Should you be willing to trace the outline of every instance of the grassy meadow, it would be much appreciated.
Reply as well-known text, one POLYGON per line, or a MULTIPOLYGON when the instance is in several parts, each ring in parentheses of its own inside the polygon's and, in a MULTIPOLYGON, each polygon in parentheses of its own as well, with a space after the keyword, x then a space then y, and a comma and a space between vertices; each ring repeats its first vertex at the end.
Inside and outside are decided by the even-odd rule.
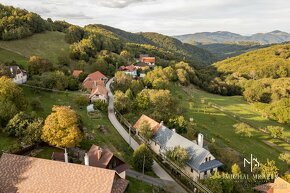
MULTIPOLYGON (((51 32, 47 31, 47 32, 36 34, 32 36, 22 39, 18 40, 6 41, 0 41, 0 48, 7 50, 21 56, 28 58, 33 55, 39 56, 43 58, 48 59, 53 63, 57 63, 58 59, 59 56, 63 55, 68 54, 69 50, 69 44, 64 41, 65 34, 60 32, 51 32)), ((1 62, 1 58, 4 56, 0 56, 0 60, 1 62)), ((2 55, 1 50, 0 51, 0 55, 2 55)), ((7 56, 7 53, 3 55, 7 56)), ((14 55, 13 58, 15 57, 14 55)))
POLYGON ((2 48, 0 48, 0 63, 12 62, 13 60, 18 64, 24 67, 26 67, 28 59, 28 58, 25 57, 16 53, 12 52, 2 48))
MULTIPOLYGON (((252 154, 260 160, 260 162, 265 162, 267 159, 274 160, 281 171, 283 172, 287 170, 287 164, 278 159, 279 155, 281 152, 290 150, 290 144, 277 139, 272 139, 269 135, 257 130, 269 125, 276 125, 283 126, 286 130, 287 136, 290 137, 290 131, 289 127, 267 119, 263 118, 259 112, 255 111, 254 106, 245 102, 241 96, 235 96, 227 97, 208 93, 198 89, 193 86, 185 87, 181 87, 178 85, 172 85, 170 89, 178 102, 178 106, 181 108, 184 115, 188 119, 193 118, 198 131, 202 132, 207 140, 214 140, 219 147, 229 148, 237 152, 241 158, 248 158, 252 154), (240 122, 246 122, 256 129, 253 137, 249 138, 240 136, 236 134, 233 125, 240 122)), ((186 136, 190 138, 192 136, 186 136)))

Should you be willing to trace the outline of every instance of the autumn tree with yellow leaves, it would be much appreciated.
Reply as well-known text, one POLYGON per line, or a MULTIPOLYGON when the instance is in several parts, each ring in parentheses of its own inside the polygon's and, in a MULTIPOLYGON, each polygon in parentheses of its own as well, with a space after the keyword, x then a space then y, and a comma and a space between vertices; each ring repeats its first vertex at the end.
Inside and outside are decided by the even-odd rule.
POLYGON ((58 147, 73 147, 80 143, 82 137, 81 132, 79 128, 79 120, 78 116, 74 110, 67 106, 54 106, 52 109, 53 112, 46 118, 45 123, 43 128, 43 132, 41 137, 43 141, 47 142, 50 145, 58 147))

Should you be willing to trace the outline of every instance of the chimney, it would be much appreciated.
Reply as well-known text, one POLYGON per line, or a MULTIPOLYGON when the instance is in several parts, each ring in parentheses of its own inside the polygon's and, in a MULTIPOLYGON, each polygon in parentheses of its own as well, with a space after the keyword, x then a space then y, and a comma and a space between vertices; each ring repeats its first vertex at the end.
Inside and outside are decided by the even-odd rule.
POLYGON ((174 129, 176 128, 172 129, 173 133, 176 133, 176 129, 174 129))
POLYGON ((65 158, 65 163, 68 163, 68 156, 67 149, 65 147, 64 160, 65 158))
POLYGON ((99 149, 97 154, 97 158, 99 161, 102 155, 102 151, 103 150, 99 149))
POLYGON ((198 136, 198 145, 201 147, 203 147, 203 134, 199 133, 198 136))
POLYGON ((162 127, 164 122, 162 120, 160 123, 160 127, 162 127))
POLYGON ((89 166, 89 158, 87 153, 85 153, 84 160, 85 165, 88 166, 89 166))

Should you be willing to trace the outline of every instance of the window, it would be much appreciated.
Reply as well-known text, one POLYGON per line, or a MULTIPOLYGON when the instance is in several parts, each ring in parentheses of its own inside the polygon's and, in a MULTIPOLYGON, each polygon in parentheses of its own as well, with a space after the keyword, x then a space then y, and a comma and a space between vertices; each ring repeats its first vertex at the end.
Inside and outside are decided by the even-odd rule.
POLYGON ((191 171, 193 174, 193 169, 191 167, 191 171))
POLYGON ((208 158, 206 158, 205 160, 207 163, 208 159, 208 158))
POLYGON ((211 157, 209 157, 209 161, 211 161, 211 157))
POLYGON ((211 175, 213 173, 213 169, 211 169, 210 171, 211 175))
POLYGON ((204 171, 204 175, 207 175, 207 171, 204 171))

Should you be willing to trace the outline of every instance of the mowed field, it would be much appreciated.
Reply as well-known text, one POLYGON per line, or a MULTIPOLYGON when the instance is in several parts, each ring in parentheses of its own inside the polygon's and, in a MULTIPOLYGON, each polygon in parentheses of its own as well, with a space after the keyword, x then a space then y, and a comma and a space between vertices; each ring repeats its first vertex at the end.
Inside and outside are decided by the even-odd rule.
MULTIPOLYGON (((47 31, 47 32, 42 33, 31 36, 20 40, 6 41, 0 41, 0 48, 2 48, 6 50, 27 58, 28 58, 33 55, 39 56, 43 58, 48 59, 53 63, 57 63, 58 59, 59 56, 63 55, 67 55, 69 52, 69 44, 64 41, 65 34, 60 32, 51 32, 47 31)), ((1 52, 0 55, 2 55, 1 52)))
POLYGON ((28 59, 28 58, 25 57, 16 53, 12 52, 2 48, 0 48, 0 63, 3 63, 15 61, 15 62, 23 67, 26 67, 28 59))
POLYGON ((285 172, 287 169, 287 164, 278 159, 280 153, 286 151, 290 151, 290 144, 287 143, 280 140, 274 140, 269 135, 257 130, 269 125, 276 125, 283 126, 286 130, 286 134, 290 139, 290 129, 286 126, 264 118, 255 110, 253 105, 246 103, 241 96, 227 97, 208 93, 198 89, 193 86, 185 87, 181 87, 177 85, 172 85, 171 91, 176 98, 184 116, 188 119, 192 117, 197 125, 196 128, 205 135, 206 140, 210 140, 214 139, 216 144, 220 147, 228 147, 238 152, 242 158, 249 158, 252 153, 261 162, 265 162, 267 159, 275 161, 281 172, 285 172), (240 136, 236 134, 233 125, 240 122, 246 122, 256 129, 253 137, 249 138, 240 136))

